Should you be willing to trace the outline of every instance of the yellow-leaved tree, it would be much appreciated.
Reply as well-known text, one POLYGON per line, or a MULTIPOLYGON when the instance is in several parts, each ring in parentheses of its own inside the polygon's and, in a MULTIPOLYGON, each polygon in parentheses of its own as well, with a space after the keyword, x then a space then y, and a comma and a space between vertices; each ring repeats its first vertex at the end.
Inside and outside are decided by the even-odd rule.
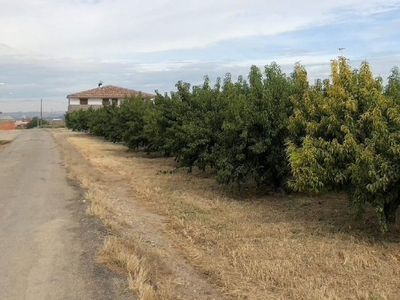
POLYGON ((332 190, 346 190, 355 211, 360 217, 365 210, 366 204, 370 203, 380 215, 382 231, 387 231, 387 224, 396 222, 396 213, 400 203, 400 112, 398 99, 384 95, 382 79, 374 77, 367 62, 362 63, 359 70, 352 70, 347 59, 341 56, 338 60, 333 60, 331 66, 331 78, 322 82, 318 81, 314 86, 308 86, 304 70, 300 65, 295 66, 294 76, 299 79, 296 85, 305 87, 300 92, 292 96, 293 114, 289 122, 290 137, 287 143, 287 152, 293 175, 290 185, 294 190, 320 192, 332 190))

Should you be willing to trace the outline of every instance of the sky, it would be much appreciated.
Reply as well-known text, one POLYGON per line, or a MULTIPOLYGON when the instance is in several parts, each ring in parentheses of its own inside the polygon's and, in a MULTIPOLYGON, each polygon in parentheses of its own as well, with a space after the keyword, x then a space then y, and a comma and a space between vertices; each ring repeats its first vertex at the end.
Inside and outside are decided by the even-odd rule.
POLYGON ((400 66, 400 1, 384 0, 282 0, 278 1, 264 0, 151 0, 0 0, 0 111, 36 111, 42 98, 44 111, 67 111, 67 95, 97 87, 98 82, 151 93, 157 90, 162 93, 174 91, 176 83, 180 80, 196 85, 201 83, 206 74, 214 81, 230 72, 235 79, 240 75, 247 76, 252 65, 261 67, 276 61, 289 76, 298 61, 307 69, 310 81, 329 78, 330 61, 340 55, 338 48, 344 47, 343 53, 354 68, 358 68, 363 59, 369 62, 375 75, 387 78, 393 66, 400 66))

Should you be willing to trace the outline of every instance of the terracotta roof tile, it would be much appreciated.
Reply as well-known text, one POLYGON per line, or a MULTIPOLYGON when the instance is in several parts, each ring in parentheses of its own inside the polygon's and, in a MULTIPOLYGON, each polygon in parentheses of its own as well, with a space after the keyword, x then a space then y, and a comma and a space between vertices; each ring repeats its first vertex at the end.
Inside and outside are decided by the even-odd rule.
POLYGON ((123 98, 128 97, 139 94, 140 92, 143 96, 148 97, 155 97, 155 95, 138 91, 133 90, 119 87, 110 85, 109 85, 102 87, 84 91, 73 94, 68 95, 67 98, 92 98, 90 97, 97 98, 123 98))

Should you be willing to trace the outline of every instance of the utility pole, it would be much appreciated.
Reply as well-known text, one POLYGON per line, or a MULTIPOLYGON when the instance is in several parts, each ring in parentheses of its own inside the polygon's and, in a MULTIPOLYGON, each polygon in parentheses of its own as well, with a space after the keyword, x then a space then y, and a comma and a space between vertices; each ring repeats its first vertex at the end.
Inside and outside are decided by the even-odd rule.
POLYGON ((41 97, 40 110, 40 125, 44 124, 43 123, 42 118, 42 99, 41 97))

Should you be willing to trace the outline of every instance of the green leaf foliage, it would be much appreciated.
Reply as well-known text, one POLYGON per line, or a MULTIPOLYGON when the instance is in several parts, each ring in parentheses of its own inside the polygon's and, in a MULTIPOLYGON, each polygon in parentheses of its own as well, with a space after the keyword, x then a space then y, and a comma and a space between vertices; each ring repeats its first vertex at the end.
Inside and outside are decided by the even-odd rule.
POLYGON ((89 128, 88 122, 89 116, 92 112, 92 111, 91 107, 87 110, 79 110, 72 112, 66 113, 65 118, 66 123, 66 127, 74 131, 86 132, 90 129, 89 128))
POLYGON ((180 117, 187 112, 186 106, 187 99, 190 95, 189 91, 190 85, 180 82, 177 84, 178 92, 164 95, 157 93, 153 107, 145 117, 144 133, 148 140, 147 152, 162 152, 167 156, 174 154, 181 148, 184 141, 180 138, 179 133, 182 123, 181 125, 180 117))
POLYGON ((218 140, 218 135, 220 134, 223 121, 223 112, 226 106, 221 99, 220 84, 220 79, 218 79, 216 85, 212 87, 209 79, 206 75, 203 85, 193 87, 191 94, 186 96, 185 102, 183 102, 185 111, 177 117, 179 126, 174 127, 174 134, 180 144, 176 148, 176 158, 180 166, 189 167, 190 171, 195 164, 203 171, 208 166, 213 167, 214 163, 211 154, 218 140))
POLYGON ((122 142, 132 151, 140 149, 175 157, 178 167, 187 167, 190 172, 195 166, 201 170, 210 169, 218 183, 243 185, 248 182, 275 188, 289 188, 299 191, 325 192, 335 190, 347 192, 356 216, 361 216, 368 205, 372 205, 380 215, 383 232, 387 229, 387 224, 395 222, 400 199, 400 74, 398 67, 393 68, 385 87, 381 78, 374 78, 368 63, 363 61, 359 69, 352 69, 347 59, 342 57, 331 62, 331 74, 329 79, 317 79, 313 85, 309 83, 306 68, 297 63, 291 76, 287 76, 275 62, 261 70, 253 65, 246 79, 240 75, 235 82, 229 72, 222 80, 218 78, 213 86, 206 75, 203 84, 193 86, 180 80, 176 85, 176 91, 163 94, 158 93, 151 101, 139 96, 124 100, 120 105, 110 105, 97 109, 81 110, 66 114, 66 126, 72 130, 88 132, 114 142, 122 142))
POLYGON ((43 119, 37 117, 33 117, 31 121, 28 124, 27 122, 26 128, 29 129, 37 127, 38 125, 40 126, 44 125, 48 125, 49 123, 49 122, 43 119))
POLYGON ((218 144, 213 152, 217 182, 228 183, 232 182, 243 183, 249 180, 253 180, 259 185, 266 185, 276 187, 283 186, 289 171, 285 153, 285 142, 288 132, 287 126, 288 118, 288 100, 291 89, 291 82, 285 75, 276 63, 265 67, 264 75, 256 66, 252 66, 247 82, 241 76, 236 83, 232 83, 229 75, 225 78, 221 95, 226 105, 222 130, 219 136, 218 144))
MULTIPOLYGON (((362 63, 359 70, 352 70, 347 60, 343 57, 332 62, 331 71, 331 80, 304 89, 301 93, 291 97, 294 108, 293 114, 290 118, 289 127, 291 134, 287 144, 287 152, 293 176, 290 184, 295 190, 320 192, 330 190, 344 190, 348 192, 355 212, 360 216, 364 211, 367 203, 371 204, 381 216, 382 228, 385 232, 388 223, 394 223, 397 209, 400 203, 399 193, 400 173, 400 148, 399 139, 400 111, 394 97, 384 97, 382 80, 374 77, 367 62, 362 63)), ((294 72, 298 77, 302 73, 302 69, 297 65, 294 72)), ((385 91, 394 91, 389 86, 385 91)))
POLYGON ((144 99, 140 96, 136 96, 129 99, 124 100, 116 113, 115 118, 112 124, 115 137, 123 141, 130 150, 135 150, 148 145, 148 139, 143 131, 146 124, 145 119, 152 108, 153 104, 150 100, 144 99))

